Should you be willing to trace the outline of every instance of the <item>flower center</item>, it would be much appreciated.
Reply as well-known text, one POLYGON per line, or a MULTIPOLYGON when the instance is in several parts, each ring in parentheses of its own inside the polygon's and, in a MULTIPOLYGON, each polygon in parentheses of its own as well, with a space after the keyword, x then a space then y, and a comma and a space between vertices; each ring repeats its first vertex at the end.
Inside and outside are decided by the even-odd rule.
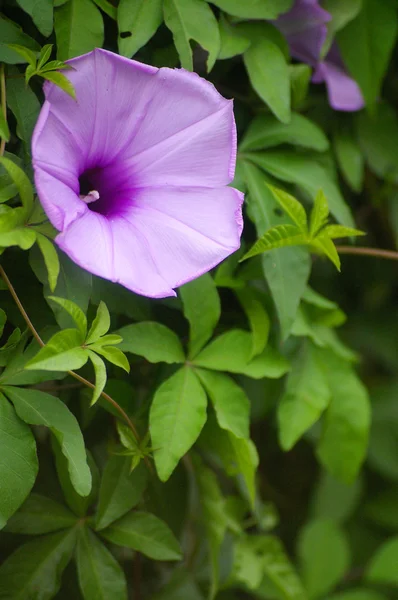
POLYGON ((134 190, 134 182, 132 182, 130 174, 119 164, 112 163, 103 167, 92 168, 85 171, 79 176, 79 196, 88 206, 91 211, 98 213, 106 217, 110 217, 122 214, 131 203, 134 190))

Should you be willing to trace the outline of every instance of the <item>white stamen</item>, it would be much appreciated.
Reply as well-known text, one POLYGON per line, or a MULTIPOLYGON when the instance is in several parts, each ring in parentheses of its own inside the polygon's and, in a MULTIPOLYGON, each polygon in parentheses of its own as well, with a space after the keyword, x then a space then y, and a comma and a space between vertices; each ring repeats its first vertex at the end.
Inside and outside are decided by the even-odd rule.
POLYGON ((82 200, 87 204, 97 201, 100 197, 100 195, 98 191, 96 190, 92 190, 86 195, 80 195, 81 200, 82 200))

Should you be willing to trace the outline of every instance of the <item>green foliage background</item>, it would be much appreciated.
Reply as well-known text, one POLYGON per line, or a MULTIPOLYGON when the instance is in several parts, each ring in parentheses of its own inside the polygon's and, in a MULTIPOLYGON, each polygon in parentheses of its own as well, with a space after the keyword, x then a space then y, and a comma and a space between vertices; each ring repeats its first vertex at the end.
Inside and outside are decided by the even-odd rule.
POLYGON ((324 87, 311 85, 309 67, 291 60, 284 37, 268 22, 292 7, 290 0, 5 0, 0 3, 1 114, 0 119, 0 309, 0 598, 7 600, 81 599, 144 600, 264 599, 269 600, 394 600, 398 592, 398 330, 397 308, 398 178, 397 56, 398 4, 395 0, 325 0, 322 4, 332 15, 328 39, 336 38, 348 70, 361 87, 367 108, 357 113, 337 113, 329 107, 324 87), (65 60, 99 46, 156 66, 183 67, 208 78, 225 97, 234 97, 240 147, 234 185, 245 192, 245 231, 241 250, 213 271, 179 289, 178 299, 149 300, 84 272, 54 248, 53 234, 32 188, 30 140, 43 98, 43 78, 75 94, 63 73, 65 60), (363 231, 369 251, 353 253, 354 236, 363 231), (334 238, 351 235, 345 247, 334 246, 334 238), (392 251, 385 261, 379 250, 392 251))

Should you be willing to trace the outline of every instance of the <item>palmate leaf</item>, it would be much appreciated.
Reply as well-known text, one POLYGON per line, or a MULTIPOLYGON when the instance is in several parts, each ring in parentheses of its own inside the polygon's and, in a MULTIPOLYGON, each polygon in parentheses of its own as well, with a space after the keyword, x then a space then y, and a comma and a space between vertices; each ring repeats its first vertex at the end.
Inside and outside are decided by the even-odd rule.
POLYGON ((297 226, 302 233, 307 233, 307 216, 305 210, 300 202, 298 201, 292 196, 286 192, 273 186, 268 183, 268 186, 274 196, 282 208, 297 226))
POLYGON ((291 225, 280 225, 274 227, 266 232, 243 257, 242 261, 272 249, 290 246, 305 245, 309 243, 309 239, 307 235, 303 233, 297 226, 291 225))
POLYGON ((310 223, 310 233, 311 237, 315 236, 326 224, 328 220, 329 216, 329 209, 326 197, 322 190, 319 190, 315 198, 313 207, 311 212, 310 223))

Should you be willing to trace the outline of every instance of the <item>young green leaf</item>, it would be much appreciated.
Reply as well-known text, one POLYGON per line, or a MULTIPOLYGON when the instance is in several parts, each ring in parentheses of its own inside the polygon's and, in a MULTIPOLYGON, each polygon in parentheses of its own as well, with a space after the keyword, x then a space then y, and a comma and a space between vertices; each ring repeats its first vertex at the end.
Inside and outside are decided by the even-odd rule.
POLYGON ((57 282, 60 269, 60 265, 59 261, 58 254, 52 242, 46 237, 40 233, 36 233, 36 241, 42 253, 46 266, 48 273, 48 280, 49 286, 52 292, 56 289, 57 282))
POLYGON ((88 352, 81 347, 82 341, 81 333, 76 329, 65 329, 55 334, 48 342, 25 366, 26 369, 37 369, 51 371, 67 371, 80 368, 88 361, 88 352))
POLYGON ((129 457, 114 456, 110 456, 105 466, 100 485, 98 505, 96 516, 96 530, 100 530, 104 528, 121 517, 137 505, 141 498, 147 484, 148 476, 148 468, 142 463, 131 472, 131 461, 129 457))
POLYGON ((310 245, 313 250, 318 253, 326 255, 336 267, 338 271, 340 271, 341 265, 340 259, 335 246, 332 240, 321 232, 315 239, 311 240, 310 245))
POLYGON ((37 54, 33 51, 26 47, 16 44, 8 44, 8 47, 18 53, 21 57, 25 59, 25 63, 26 62, 34 68, 36 68, 37 56, 37 54))
POLYGON ((316 195, 314 200, 314 204, 311 212, 310 223, 310 236, 315 237, 319 232, 326 224, 328 220, 329 214, 329 209, 328 205, 327 200, 322 190, 319 190, 316 195))
POLYGON ((87 333, 87 321, 86 317, 84 313, 78 305, 68 299, 54 296, 48 296, 48 300, 56 303, 62 307, 72 318, 76 325, 78 330, 81 334, 83 341, 86 337, 87 333))
POLYGON ((84 526, 79 528, 76 555, 76 562, 79 584, 84 600, 96 600, 108 598, 113 598, 116 600, 127 600, 127 585, 125 576, 122 567, 105 546, 87 527, 84 526))
POLYGON ((199 43, 204 49, 208 51, 207 68, 209 72, 213 67, 217 58, 220 48, 220 41, 218 25, 214 14, 209 6, 201 0, 164 0, 163 7, 165 24, 169 28, 173 35, 175 45, 180 57, 182 67, 192 72, 193 68, 192 52, 190 41, 193 40, 199 43))
POLYGON ((245 52, 243 57, 250 81, 254 89, 279 120, 284 123, 288 123, 290 119, 290 81, 289 72, 285 57, 282 51, 274 42, 269 39, 264 38, 252 44, 245 52))
POLYGON ((72 84, 66 76, 59 72, 55 71, 51 71, 41 70, 38 74, 45 79, 53 83, 61 89, 75 100, 77 100, 76 95, 74 88, 72 84))
POLYGON ((309 236, 301 231, 296 225, 278 225, 267 231, 252 247, 242 258, 241 261, 247 260, 247 259, 270 250, 289 246, 306 245, 309 243, 309 236))
POLYGON ((38 470, 38 462, 36 454, 36 445, 34 437, 29 427, 19 419, 13 407, 1 392, 0 394, 0 452, 2 459, 0 463, 0 530, 4 527, 7 521, 26 499, 35 481, 38 470))
POLYGON ((181 555, 180 545, 166 524, 154 515, 144 512, 130 512, 107 528, 101 531, 101 535, 112 543, 134 549, 155 560, 181 560, 181 555))
POLYGON ((0 597, 16 600, 39 598, 46 600, 54 597, 60 589, 62 573, 72 557, 76 541, 77 529, 73 529, 38 537, 38 538, 21 546, 4 561, 0 568, 0 597), (41 593, 42 589, 46 593, 41 593))
POLYGON ((110 317, 108 309, 105 303, 101 301, 98 307, 95 319, 93 321, 87 336, 86 340, 86 344, 90 344, 98 340, 107 333, 110 327, 110 317))
POLYGON ((269 184, 267 184, 273 195, 284 211, 304 234, 307 234, 307 216, 305 210, 300 202, 298 201, 292 196, 286 192, 269 184))
POLYGON ((124 353, 118 348, 111 346, 103 346, 98 344, 92 344, 90 347, 94 352, 101 355, 107 360, 113 364, 123 369, 128 373, 130 372, 130 365, 128 360, 124 353))
POLYGON ((59 442, 63 453, 68 462, 69 473, 73 484, 77 492, 83 496, 87 496, 91 489, 91 474, 86 459, 86 454, 83 437, 76 419, 63 402, 56 397, 38 390, 4 386, 3 391, 12 402, 18 415, 22 420, 31 425, 44 425, 52 431, 59 442))
POLYGON ((20 64, 27 61, 23 58, 14 50, 9 47, 9 44, 16 44, 19 46, 25 47, 38 52, 40 48, 36 41, 29 36, 23 33, 22 29, 10 20, 0 16, 0 61, 9 64, 20 64))
POLYGON ((172 331, 160 323, 145 321, 140 323, 129 325, 120 329, 117 333, 124 339, 119 348, 125 352, 130 352, 142 356, 150 362, 183 363, 185 360, 184 352, 180 341, 177 335, 172 331))
POLYGON ((70 528, 74 526, 77 522, 77 517, 64 506, 53 500, 44 496, 38 494, 32 493, 20 508, 7 523, 6 531, 17 534, 34 535, 40 535, 70 528))
POLYGON ((220 317, 221 311, 221 306, 217 288, 211 276, 208 273, 186 284, 178 289, 182 299, 184 315, 189 322, 190 326, 189 354, 189 358, 193 358, 203 347, 211 337, 220 317))
POLYGON ((95 386, 92 397, 90 405, 94 405, 100 396, 106 384, 107 379, 107 375, 106 368, 104 361, 94 352, 88 349, 86 351, 91 362, 94 368, 95 376, 95 386))
POLYGON ((160 480, 167 481, 181 458, 191 447, 198 437, 206 420, 207 397, 204 390, 196 375, 190 367, 183 367, 162 383, 155 393, 150 411, 150 431, 154 453, 155 464, 160 480))
POLYGON ((339 225, 327 225, 321 232, 321 236, 326 236, 331 239, 346 237, 361 236, 366 235, 366 233, 356 229, 339 225))

